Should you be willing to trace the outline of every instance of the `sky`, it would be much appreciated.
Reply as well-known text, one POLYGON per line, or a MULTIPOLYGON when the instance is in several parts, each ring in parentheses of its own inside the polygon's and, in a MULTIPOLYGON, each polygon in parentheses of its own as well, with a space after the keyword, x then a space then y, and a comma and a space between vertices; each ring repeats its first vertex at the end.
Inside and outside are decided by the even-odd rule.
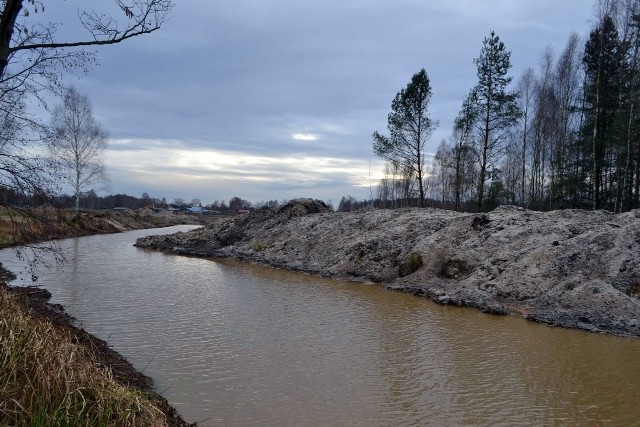
MULTIPOLYGON (((527 67, 537 67, 547 45, 560 54, 572 32, 585 36, 591 27, 593 2, 589 0, 304 0, 180 0, 159 31, 98 50, 99 63, 87 75, 67 76, 66 81, 90 97, 96 118, 110 131, 110 138, 105 160, 111 182, 108 192, 141 196, 143 192, 166 200, 198 198, 205 204, 238 196, 253 202, 311 197, 338 204, 341 197, 349 194, 359 199, 370 198, 385 163, 373 155, 371 134, 375 131, 385 132, 392 99, 422 67, 427 71, 433 92, 429 114, 440 123, 426 147, 433 154, 442 139, 448 138, 461 103, 477 80, 473 59, 479 55, 483 40, 493 29, 511 52, 513 83, 527 67)), ((75 22, 76 10, 87 1, 69 0, 48 13, 47 19, 63 21, 59 36, 72 38, 82 33, 75 22)))

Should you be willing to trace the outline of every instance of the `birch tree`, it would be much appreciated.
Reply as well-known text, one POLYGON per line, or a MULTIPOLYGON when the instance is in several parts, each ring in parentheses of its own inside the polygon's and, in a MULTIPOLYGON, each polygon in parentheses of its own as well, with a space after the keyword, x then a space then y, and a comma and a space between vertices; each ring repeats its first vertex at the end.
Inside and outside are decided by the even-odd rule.
POLYGON ((79 216, 80 199, 82 192, 97 184, 105 184, 108 180, 104 167, 103 156, 107 145, 108 133, 94 117, 88 97, 81 94, 73 88, 69 88, 64 95, 63 103, 55 108, 53 112, 50 135, 48 139, 49 147, 52 157, 60 168, 62 178, 73 188, 75 200, 75 217, 79 216))

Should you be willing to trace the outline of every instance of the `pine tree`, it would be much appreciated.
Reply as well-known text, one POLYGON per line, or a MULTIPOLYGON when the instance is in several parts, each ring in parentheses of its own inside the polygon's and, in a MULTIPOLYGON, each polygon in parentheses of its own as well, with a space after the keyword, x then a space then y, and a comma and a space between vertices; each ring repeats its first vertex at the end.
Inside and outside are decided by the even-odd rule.
POLYGON ((492 30, 489 37, 485 38, 479 57, 473 60, 477 67, 478 84, 474 88, 469 98, 476 120, 477 137, 476 142, 478 146, 480 171, 479 175, 477 199, 478 209, 482 211, 485 193, 485 185, 496 160, 500 153, 501 146, 506 138, 509 128, 516 123, 521 114, 516 103, 517 94, 507 89, 512 80, 508 73, 511 67, 510 52, 506 50, 504 43, 499 38, 492 30))
POLYGON ((584 157, 587 161, 583 166, 584 171, 589 174, 589 196, 593 209, 599 209, 606 206, 610 199, 607 191, 608 174, 614 167, 612 163, 616 155, 615 144, 619 139, 617 121, 620 110, 620 76, 622 64, 622 48, 614 21, 609 15, 605 15, 599 25, 592 31, 586 44, 583 60, 585 71, 585 79, 584 94, 585 100, 584 122, 581 130, 582 140, 582 145, 585 150, 584 157))
POLYGON ((417 181, 419 190, 420 206, 424 207, 425 202, 424 179, 426 154, 424 150, 425 143, 430 137, 437 123, 430 118, 428 108, 432 93, 428 76, 425 70, 421 69, 418 73, 414 74, 409 84, 397 94, 392 103, 392 110, 388 117, 388 124, 389 136, 380 135, 377 131, 373 133, 373 148, 376 155, 390 162, 396 162, 410 170, 413 178, 417 181))

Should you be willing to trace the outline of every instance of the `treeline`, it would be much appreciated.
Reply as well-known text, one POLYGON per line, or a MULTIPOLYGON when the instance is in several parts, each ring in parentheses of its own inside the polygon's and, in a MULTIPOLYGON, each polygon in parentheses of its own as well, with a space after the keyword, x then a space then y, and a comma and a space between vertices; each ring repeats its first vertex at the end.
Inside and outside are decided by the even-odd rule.
MULTIPOLYGON (((450 137, 441 142, 431 163, 425 165, 427 172, 419 184, 416 179, 421 153, 419 144, 414 144, 412 164, 396 156, 397 161, 390 161, 371 204, 385 207, 407 205, 422 193, 427 205, 436 205, 458 210, 490 210, 501 204, 512 204, 539 210, 572 208, 599 209, 621 212, 640 207, 640 0, 612 0, 598 2, 594 26, 586 39, 571 33, 564 48, 556 55, 550 46, 543 52, 538 68, 527 68, 516 81, 509 76, 510 54, 495 34, 485 39, 480 56, 475 60, 478 70, 478 82, 462 105, 450 137)), ((390 114, 390 133, 407 132, 396 123, 390 114)), ((416 127, 411 120, 417 115, 405 114, 403 120, 416 127)), ((423 124, 428 117, 425 106, 429 98, 424 96, 423 124)), ((400 96, 410 92, 411 84, 394 100, 396 108, 400 96)), ((374 151, 379 151, 379 140, 374 133, 374 151)))
MULTIPOLYGON (((393 209, 410 208, 425 207, 454 210, 454 203, 442 203, 442 201, 427 197, 422 204, 419 197, 388 199, 383 199, 379 198, 359 200, 350 195, 342 196, 337 208, 337 212, 350 212, 365 209, 393 209)), ((472 212, 477 206, 474 201, 469 201, 462 205, 460 211, 472 212)), ((333 206, 328 206, 333 210, 333 206)))
MULTIPOLYGON (((188 202, 181 198, 176 198, 168 202, 166 198, 151 197, 146 191, 139 197, 123 194, 100 196, 94 189, 80 194, 80 209, 102 209, 125 208, 135 210, 145 208, 178 209, 186 209, 192 207, 198 207, 218 213, 234 213, 240 210, 248 210, 279 207, 287 203, 287 199, 280 201, 276 200, 262 201, 254 203, 237 196, 231 198, 228 202, 224 200, 216 200, 209 204, 203 204, 197 197, 188 202)), ((75 195, 65 195, 47 196, 40 194, 32 195, 0 185, 0 205, 8 205, 20 207, 33 207, 47 205, 62 209, 75 207, 75 195)))

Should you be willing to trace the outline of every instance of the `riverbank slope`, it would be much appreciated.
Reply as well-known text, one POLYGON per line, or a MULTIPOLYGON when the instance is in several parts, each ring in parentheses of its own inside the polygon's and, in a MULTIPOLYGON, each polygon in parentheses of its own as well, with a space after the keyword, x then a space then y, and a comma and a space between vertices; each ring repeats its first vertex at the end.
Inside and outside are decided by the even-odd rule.
POLYGON ((152 236, 139 239, 135 245, 176 254, 241 259, 277 267, 330 277, 384 283, 387 288, 430 298, 438 303, 474 307, 489 313, 517 315, 546 324, 621 335, 640 336, 640 210, 618 215, 602 211, 567 210, 548 212, 536 212, 506 205, 486 214, 469 214, 433 209, 373 210, 349 213, 333 213, 320 201, 301 198, 277 209, 257 211, 247 215, 219 219, 205 228, 166 236, 152 236))
POLYGON ((2 345, 2 357, 0 361, 0 424, 20 426, 35 425, 59 425, 188 426, 163 397, 152 391, 152 380, 134 369, 128 361, 110 348, 106 342, 73 325, 70 317, 64 313, 61 306, 48 303, 51 294, 43 289, 32 287, 9 287, 0 282, 0 341, 2 345))
POLYGON ((129 230, 155 228, 186 224, 199 225, 206 223, 206 216, 180 213, 174 213, 164 210, 157 212, 148 208, 136 210, 126 210, 118 212, 107 210, 83 210, 77 219, 73 210, 59 210, 43 207, 28 210, 4 209, 0 214, 0 248, 4 247, 37 242, 96 234, 115 233, 129 230))

